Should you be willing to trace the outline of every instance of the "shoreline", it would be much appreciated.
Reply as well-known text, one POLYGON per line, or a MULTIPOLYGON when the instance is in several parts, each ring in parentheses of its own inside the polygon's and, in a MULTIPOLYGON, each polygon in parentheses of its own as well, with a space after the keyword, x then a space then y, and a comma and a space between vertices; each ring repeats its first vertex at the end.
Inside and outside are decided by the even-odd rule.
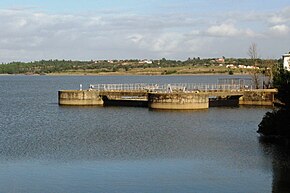
POLYGON ((38 74, 0 74, 0 76, 219 76, 223 75, 234 76, 246 76, 251 74, 249 73, 235 73, 231 75, 227 73, 177 73, 171 74, 151 73, 113 73, 110 72, 106 73, 58 73, 38 74))

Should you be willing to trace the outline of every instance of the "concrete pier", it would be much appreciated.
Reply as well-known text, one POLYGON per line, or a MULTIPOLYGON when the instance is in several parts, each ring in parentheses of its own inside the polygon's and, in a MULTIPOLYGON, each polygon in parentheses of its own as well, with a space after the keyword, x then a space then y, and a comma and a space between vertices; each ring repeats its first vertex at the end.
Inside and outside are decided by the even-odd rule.
POLYGON ((277 91, 276 89, 256 89, 254 90, 245 90, 239 100, 239 104, 242 105, 251 105, 268 106, 272 106, 275 99, 274 95, 278 92, 277 91))
POLYGON ((199 93, 183 93, 179 92, 181 93, 149 93, 148 96, 148 107, 154 109, 161 109, 182 110, 190 110, 201 109, 205 109, 209 108, 209 101, 208 96, 207 94, 199 93))
POLYGON ((206 109, 210 107, 225 106, 252 105, 268 105, 272 106, 274 101, 274 97, 277 92, 277 89, 245 89, 239 85, 217 85, 207 86, 203 85, 183 84, 174 85, 170 84, 163 85, 151 84, 153 85, 139 84, 112 84, 103 84, 101 85, 91 85, 89 90, 62 90, 58 92, 59 105, 86 106, 133 106, 148 107, 154 109, 190 110, 199 109, 206 109))
POLYGON ((103 105, 104 102, 103 101, 100 95, 99 91, 93 90, 62 90, 58 91, 58 99, 59 105, 81 106, 90 106, 103 105))

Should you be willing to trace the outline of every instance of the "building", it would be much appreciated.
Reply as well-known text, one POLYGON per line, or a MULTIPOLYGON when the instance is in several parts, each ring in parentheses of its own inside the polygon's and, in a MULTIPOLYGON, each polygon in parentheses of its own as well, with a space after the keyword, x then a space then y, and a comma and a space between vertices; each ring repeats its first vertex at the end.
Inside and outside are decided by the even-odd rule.
POLYGON ((218 58, 214 60, 216 61, 214 62, 221 63, 225 63, 225 59, 223 58, 218 58))
POLYGON ((144 59, 144 60, 139 61, 139 64, 152 64, 154 62, 151 60, 144 59))
POLYGON ((290 63, 290 52, 287 54, 282 55, 283 63, 284 70, 285 69, 289 71, 290 71, 290 65, 289 67, 290 63))

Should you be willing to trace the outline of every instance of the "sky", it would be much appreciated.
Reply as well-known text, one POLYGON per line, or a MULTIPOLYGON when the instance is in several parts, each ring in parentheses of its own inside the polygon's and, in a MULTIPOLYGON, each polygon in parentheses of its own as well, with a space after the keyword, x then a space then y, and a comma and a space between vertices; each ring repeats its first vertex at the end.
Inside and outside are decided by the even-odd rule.
POLYGON ((163 58, 181 60, 185 60, 190 57, 213 58, 225 57, 248 58, 247 52, 252 42, 257 45, 259 57, 267 59, 272 58, 279 58, 290 51, 290 0, 284 0, 145 0, 7 0, 0 0, 0 62, 5 63, 16 61, 28 62, 43 59, 88 60, 121 59, 159 59, 163 58))

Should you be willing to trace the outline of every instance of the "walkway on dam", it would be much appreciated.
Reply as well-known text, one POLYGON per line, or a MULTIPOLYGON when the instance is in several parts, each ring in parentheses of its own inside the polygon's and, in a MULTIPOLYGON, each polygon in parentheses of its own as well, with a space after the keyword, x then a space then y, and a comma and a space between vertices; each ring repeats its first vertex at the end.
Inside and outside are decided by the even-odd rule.
POLYGON ((141 92, 164 93, 206 93, 216 93, 213 95, 225 95, 223 94, 231 95, 235 95, 242 92, 246 90, 253 90, 253 87, 242 84, 206 84, 186 83, 182 83, 160 84, 155 84, 137 83, 132 84, 90 84, 90 90, 94 90, 104 92, 141 92))
POLYGON ((253 88, 252 86, 248 86, 240 84, 208 84, 186 83, 182 83, 160 84, 155 84, 139 83, 135 83, 133 84, 90 84, 90 89, 93 89, 99 91, 140 91, 161 92, 172 92, 176 91, 191 92, 205 92, 226 91, 233 91, 248 90, 252 90, 253 88))
POLYGON ((163 83, 165 84, 145 83, 120 84, 90 84, 89 88, 97 91, 113 91, 120 92, 125 91, 123 92, 133 91, 131 92, 142 91, 160 93, 184 92, 186 93, 195 92, 193 93, 204 92, 239 92, 247 90, 253 90, 253 86, 250 79, 244 78, 226 78, 222 79, 218 79, 217 84, 201 83, 163 83))

